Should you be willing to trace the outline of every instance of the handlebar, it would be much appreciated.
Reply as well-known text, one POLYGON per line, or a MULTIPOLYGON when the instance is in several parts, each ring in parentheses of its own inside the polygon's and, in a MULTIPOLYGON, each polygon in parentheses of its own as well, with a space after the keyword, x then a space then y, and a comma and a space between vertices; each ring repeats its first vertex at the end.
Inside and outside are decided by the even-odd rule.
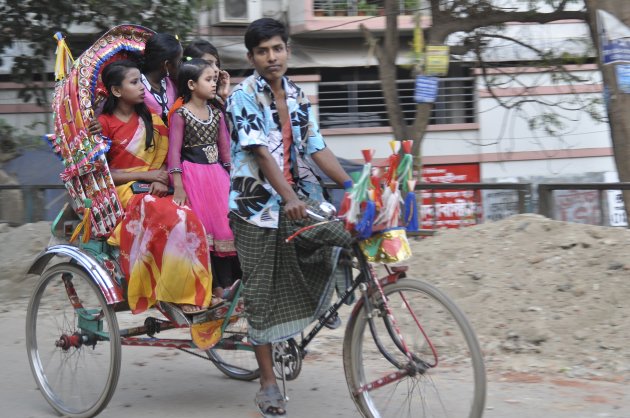
POLYGON ((307 208, 306 211, 307 215, 312 219, 319 222, 329 220, 327 217, 320 215, 311 210, 312 209, 307 208))
POLYGON ((316 221, 325 221, 334 219, 337 212, 335 206, 328 202, 324 201, 319 204, 319 210, 325 214, 321 215, 311 209, 307 207, 306 210, 307 215, 312 219, 316 221))
POLYGON ((304 231, 311 229, 323 223, 331 221, 337 221, 336 214, 336 208, 331 204, 327 202, 321 202, 319 206, 320 211, 324 213, 324 215, 321 215, 308 207, 306 209, 307 216, 318 223, 304 227, 300 229, 286 239, 285 241, 289 242, 304 231))

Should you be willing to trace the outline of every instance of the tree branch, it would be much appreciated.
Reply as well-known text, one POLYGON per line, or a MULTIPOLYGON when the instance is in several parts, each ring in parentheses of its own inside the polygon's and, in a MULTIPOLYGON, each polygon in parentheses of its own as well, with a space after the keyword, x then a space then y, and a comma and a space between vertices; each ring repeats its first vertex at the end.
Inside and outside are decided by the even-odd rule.
POLYGON ((573 19, 586 21, 588 17, 586 10, 572 11, 565 10, 566 1, 562 2, 553 12, 545 13, 533 13, 529 11, 522 12, 516 11, 506 11, 500 8, 494 7, 485 2, 479 2, 476 6, 464 8, 461 13, 456 11, 451 12, 439 10, 439 2, 431 1, 432 25, 428 30, 427 38, 436 43, 443 43, 449 35, 458 32, 470 32, 483 27, 502 25, 511 22, 536 23, 543 24, 555 21, 573 19))

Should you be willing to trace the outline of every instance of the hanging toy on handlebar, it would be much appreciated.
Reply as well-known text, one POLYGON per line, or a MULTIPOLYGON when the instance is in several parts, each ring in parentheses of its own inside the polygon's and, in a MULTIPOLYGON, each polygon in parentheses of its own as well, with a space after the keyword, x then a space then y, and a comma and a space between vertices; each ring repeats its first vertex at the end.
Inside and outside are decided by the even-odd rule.
POLYGON ((403 225, 405 225, 407 231, 419 231, 417 205, 415 193, 416 180, 413 179, 413 160, 411 152, 412 141, 403 141, 403 148, 404 154, 396 172, 398 180, 402 187, 402 192, 405 193, 404 204, 404 212, 403 225))
POLYGON ((340 213, 345 215, 346 229, 353 231, 362 242, 360 246, 370 261, 388 263, 402 261, 411 255, 405 230, 414 231, 418 229, 418 221, 416 197, 414 191, 416 182, 413 178, 411 147, 413 141, 390 141, 392 153, 387 160, 387 165, 382 169, 373 167, 372 161, 375 150, 369 149, 362 150, 365 163, 363 169, 350 190, 346 192, 340 213), (402 144, 402 153, 399 152, 402 144))

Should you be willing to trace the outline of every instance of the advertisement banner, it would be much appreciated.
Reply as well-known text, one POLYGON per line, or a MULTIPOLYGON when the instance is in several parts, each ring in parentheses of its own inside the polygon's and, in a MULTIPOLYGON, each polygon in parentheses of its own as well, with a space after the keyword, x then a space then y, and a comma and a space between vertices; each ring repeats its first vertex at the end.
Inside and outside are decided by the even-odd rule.
MULTIPOLYGON (((482 215, 482 204, 479 193, 472 190, 438 190, 422 190, 420 195, 422 202, 420 210, 421 228, 429 229, 442 228, 457 228, 476 224, 482 215)), ((456 164, 452 165, 427 165, 422 168, 422 183, 478 183, 480 179, 480 170, 478 164, 456 164)))
MULTIPOLYGON (((608 220, 610 226, 628 226, 624 204, 622 190, 607 190, 606 192, 608 211, 608 220)), ((604 181, 608 183, 614 183, 619 182, 617 172, 604 172, 604 181)))
POLYGON ((603 65, 612 64, 620 62, 630 62, 630 28, 613 15, 603 10, 597 10, 597 22, 599 39, 601 47, 601 57, 603 65))
POLYGON ((450 58, 448 46, 440 45, 426 45, 425 64, 425 75, 446 76, 448 73, 450 58))
POLYGON ((519 213, 519 195, 517 191, 513 190, 484 190, 482 193, 484 222, 491 221, 498 221, 509 217, 519 213))
POLYGON ((599 198, 599 192, 596 190, 556 190, 554 193, 554 219, 561 221, 584 224, 599 225, 601 222, 601 210, 599 198))
POLYGON ((438 77, 417 76, 415 80, 415 84, 414 99, 416 103, 434 103, 437 97, 438 91, 438 77))

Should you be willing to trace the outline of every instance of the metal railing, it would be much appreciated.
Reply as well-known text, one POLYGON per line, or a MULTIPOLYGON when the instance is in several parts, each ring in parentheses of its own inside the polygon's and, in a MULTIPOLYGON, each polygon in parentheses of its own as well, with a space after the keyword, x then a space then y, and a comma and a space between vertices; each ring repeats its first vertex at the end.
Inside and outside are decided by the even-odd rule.
MULTIPOLYGON (((34 222, 44 220, 52 220, 55 205, 61 206, 65 203, 67 194, 63 185, 56 184, 52 185, 0 185, 0 195, 4 201, 3 191, 20 191, 23 209, 21 219, 9 223, 16 224, 34 222), (47 190, 57 191, 54 201, 46 197, 47 190)), ((430 204, 434 206, 433 213, 438 213, 435 207, 437 200, 434 195, 439 191, 452 190, 465 190, 474 192, 473 205, 479 206, 482 204, 480 191, 499 190, 512 191, 517 194, 517 199, 511 207, 519 213, 529 213, 537 211, 533 202, 534 186, 530 183, 423 183, 416 185, 416 191, 423 191, 422 195, 417 194, 419 201, 428 192, 430 204)), ((608 225, 604 216, 605 199, 603 199, 603 191, 630 190, 630 183, 617 182, 619 183, 550 183, 538 184, 536 188, 538 200, 537 212, 546 217, 553 219, 557 217, 555 192, 568 190, 597 191, 597 209, 600 213, 598 221, 593 224, 608 225)), ((337 185, 328 182, 325 187, 332 189, 340 189, 337 185)), ((475 207, 472 212, 475 216, 481 212, 475 207)), ((476 222, 480 221, 480 217, 475 217, 476 222)), ((0 223, 8 220, 0 218, 0 223)), ((16 202, 16 207, 20 206, 16 202)))
MULTIPOLYGON (((344 81, 342 82, 323 82, 318 84, 319 94, 319 110, 320 128, 345 128, 390 126, 384 101, 381 81, 344 81)), ((476 119, 476 103, 474 89, 474 79, 469 76, 459 78, 440 78, 438 95, 430 116, 429 125, 445 124, 474 123, 476 119)), ((413 122, 416 110, 416 104, 414 100, 415 80, 397 80, 399 98, 405 120, 409 125, 413 122)))
MULTIPOLYGON (((314 0, 313 5, 313 12, 314 16, 378 16, 383 14, 384 4, 384 0, 314 0)), ((400 13, 407 15, 414 14, 419 8, 419 0, 399 0, 399 5, 400 13)))
POLYGON ((620 190, 630 190, 630 183, 621 182, 615 183, 547 183, 538 185, 538 213, 552 219, 556 218, 556 211, 557 207, 554 192, 559 191, 575 190, 586 191, 597 191, 597 200, 596 204, 599 214, 599 225, 606 225, 605 210, 602 209, 607 206, 603 194, 605 191, 620 190))
POLYGON ((21 206, 16 200, 14 203, 16 210, 21 209, 21 219, 12 218, 6 219, 0 218, 0 222, 7 222, 11 224, 19 225, 20 224, 52 219, 49 214, 56 213, 67 199, 67 195, 65 186, 61 184, 47 185, 42 184, 38 185, 0 185, 0 195, 2 199, 10 199, 4 195, 4 191, 15 191, 20 192, 21 202, 21 206), (60 190, 55 197, 49 198, 45 195, 48 190, 60 190))

